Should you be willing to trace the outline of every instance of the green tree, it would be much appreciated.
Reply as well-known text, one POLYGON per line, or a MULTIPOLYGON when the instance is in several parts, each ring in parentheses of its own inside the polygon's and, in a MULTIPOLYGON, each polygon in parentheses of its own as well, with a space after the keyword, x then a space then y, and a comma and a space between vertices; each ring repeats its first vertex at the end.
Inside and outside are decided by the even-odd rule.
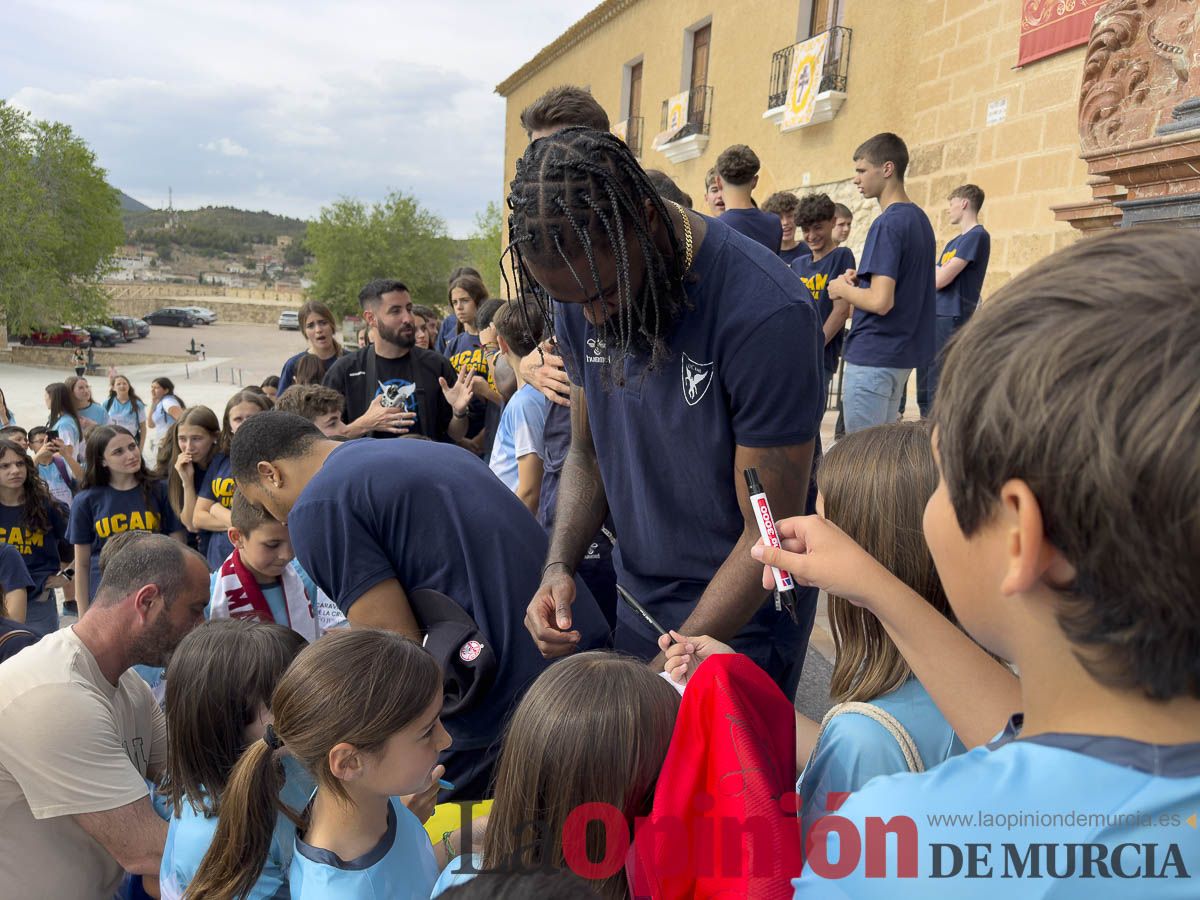
POLYGON ((305 239, 307 250, 313 257, 313 295, 329 303, 337 313, 358 313, 357 296, 364 283, 377 278, 395 278, 407 283, 415 302, 445 306, 446 278, 454 264, 454 249, 442 219, 421 207, 416 199, 401 192, 393 192, 382 202, 369 206, 357 199, 343 198, 322 209, 317 220, 309 224, 305 239))
POLYGON ((294 268, 300 268, 304 266, 308 252, 307 247, 302 238, 296 238, 284 250, 283 258, 287 265, 294 268))
POLYGON ((104 317, 108 300, 98 281, 111 268, 113 254, 124 238, 117 191, 107 184, 104 171, 96 165, 94 154, 65 124, 33 120, 28 114, 0 100, 0 242, 0 304, 11 332, 20 334, 37 326, 56 326, 65 321, 91 321, 104 317))
POLYGON ((503 218, 500 204, 494 201, 488 203, 486 209, 475 216, 475 230, 468 239, 469 265, 478 270, 493 296, 503 296, 504 279, 502 279, 500 259, 503 252, 503 218))

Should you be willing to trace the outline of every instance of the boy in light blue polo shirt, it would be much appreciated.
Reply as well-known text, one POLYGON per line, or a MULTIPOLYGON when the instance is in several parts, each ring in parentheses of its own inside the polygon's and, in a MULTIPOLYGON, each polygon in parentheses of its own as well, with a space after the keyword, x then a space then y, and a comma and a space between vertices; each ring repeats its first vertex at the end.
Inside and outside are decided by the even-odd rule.
POLYGON ((847 433, 897 420, 901 397, 911 370, 930 361, 934 355, 935 282, 936 242, 928 216, 906 195, 903 178, 908 162, 908 149, 900 136, 884 132, 866 141, 855 151, 855 183, 864 197, 879 199, 882 214, 871 224, 857 271, 847 271, 827 286, 830 299, 847 301, 854 308, 851 329, 844 346, 843 408, 847 433))
POLYGON ((871 898, 1196 897, 1200 863, 1196 816, 1200 808, 1200 471, 1200 311, 1188 298, 1200 281, 1200 238, 1185 229, 1151 226, 1081 242, 1044 260, 997 293, 948 349, 932 416, 941 480, 924 514, 925 536, 957 620, 970 636, 1020 672, 1019 682, 948 624, 939 626, 916 599, 844 536, 817 519, 780 522, 780 534, 805 546, 807 554, 755 552, 806 581, 851 597, 879 617, 969 750, 926 773, 875 778, 843 803, 809 845, 794 896, 871 898))
POLYGON ((505 303, 496 313, 492 321, 501 351, 506 355, 518 382, 519 388, 503 409, 489 463, 490 468, 518 497, 534 515, 538 513, 544 467, 544 432, 550 401, 520 376, 520 359, 533 352, 542 339, 544 328, 544 318, 536 302, 530 298, 505 303))

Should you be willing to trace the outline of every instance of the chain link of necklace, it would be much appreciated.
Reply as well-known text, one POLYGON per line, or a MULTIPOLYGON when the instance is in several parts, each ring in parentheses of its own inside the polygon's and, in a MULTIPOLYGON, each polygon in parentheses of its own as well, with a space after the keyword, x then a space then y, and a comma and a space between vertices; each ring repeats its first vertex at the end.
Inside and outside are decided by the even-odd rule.
POLYGON ((685 246, 685 267, 683 275, 690 271, 693 262, 693 255, 694 249, 692 228, 687 211, 678 203, 674 201, 669 201, 679 213, 683 223, 685 246))

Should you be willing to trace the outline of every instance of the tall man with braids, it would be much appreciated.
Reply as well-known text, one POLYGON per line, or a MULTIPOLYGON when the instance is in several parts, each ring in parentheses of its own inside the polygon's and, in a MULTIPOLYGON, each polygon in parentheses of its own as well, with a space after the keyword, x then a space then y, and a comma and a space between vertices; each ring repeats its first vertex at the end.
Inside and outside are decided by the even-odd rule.
MULTIPOLYGON (((800 283, 771 252, 721 223, 661 199, 626 146, 610 134, 572 127, 534 141, 518 163, 510 201, 510 254, 521 289, 533 280, 552 298, 554 331, 571 376, 572 441, 560 482, 557 513, 542 581, 527 610, 526 624, 545 656, 568 654, 579 638, 572 626, 573 575, 586 546, 610 510, 617 533, 616 571, 620 582, 666 628, 720 635, 756 661, 791 695, 797 683, 815 608, 815 593, 802 593, 795 618, 770 601, 749 551, 759 536, 747 497, 744 468, 756 467, 778 518, 804 512, 821 409, 819 325, 800 283)), ((616 647, 660 664, 654 630, 620 607, 615 636, 616 647)))

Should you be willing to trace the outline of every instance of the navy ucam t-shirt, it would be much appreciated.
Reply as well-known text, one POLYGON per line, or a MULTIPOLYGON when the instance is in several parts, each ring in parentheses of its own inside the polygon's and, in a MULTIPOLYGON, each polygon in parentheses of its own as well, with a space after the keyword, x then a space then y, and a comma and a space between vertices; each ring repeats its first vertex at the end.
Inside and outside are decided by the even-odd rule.
MULTIPOLYGON (((22 589, 30 592, 35 586, 19 550, 11 544, 0 544, 0 589, 4 592, 22 589)), ((28 599, 32 599, 36 594, 28 592, 28 599)))
POLYGON ((955 258, 967 261, 967 265, 948 286, 936 292, 936 315, 944 317, 970 317, 978 305, 990 257, 990 234, 978 223, 966 232, 950 240, 946 245, 938 261, 939 268, 955 258))
POLYGON ((14 547, 19 553, 34 583, 34 589, 30 599, 40 595, 44 589, 45 581, 61 569, 57 542, 67 540, 67 521, 62 507, 52 501, 47 509, 50 526, 48 531, 34 528, 28 523, 22 506, 0 505, 0 541, 14 547))
POLYGON ((773 253, 779 254, 782 242, 782 225, 779 216, 754 208, 747 209, 726 209, 719 218, 722 223, 761 244, 773 253))
POLYGON ((896 202, 889 205, 870 227, 857 273, 862 286, 867 286, 872 275, 891 277, 896 283, 893 308, 885 315, 876 315, 855 307, 843 354, 847 362, 862 366, 894 368, 911 368, 925 365, 933 359, 935 347, 935 284, 936 240, 928 218, 916 204, 896 202))
MULTIPOLYGON (((697 251, 685 289, 693 308, 686 310, 667 339, 671 355, 656 372, 646 372, 644 359, 627 358, 625 386, 607 388, 602 377, 608 350, 578 304, 555 303, 555 333, 570 376, 586 392, 589 421, 618 545, 613 557, 619 580, 666 628, 681 625, 746 528, 736 489, 743 475, 733 469, 736 446, 762 448, 803 444, 816 438, 823 409, 820 325, 803 285, 773 253, 726 226, 722 220, 706 219, 707 232, 697 251)), ((740 634, 745 637, 773 634, 786 626, 772 604, 767 602, 740 634)), ((619 624, 652 641, 657 636, 622 604, 617 611, 619 624)))
MULTIPOLYGON (((219 505, 227 510, 231 509, 236 486, 232 474, 231 459, 225 453, 217 453, 211 461, 198 493, 198 498, 213 501, 214 505, 219 505)), ((228 537, 227 531, 204 531, 208 538, 205 554, 210 570, 217 570, 232 552, 233 546, 228 537)))
MULTIPOLYGON (((853 251, 845 247, 838 247, 814 263, 811 254, 798 258, 790 266, 797 273, 810 295, 822 327, 833 310, 833 302, 829 297, 827 288, 829 281, 856 267, 853 251)), ((836 372, 844 338, 844 329, 823 347, 823 364, 826 372, 836 372)))
POLYGON ((71 509, 67 540, 74 545, 91 544, 90 577, 89 590, 93 597, 99 585, 99 557, 104 545, 110 537, 120 532, 140 530, 170 535, 184 530, 168 500, 166 482, 154 479, 145 491, 140 485, 123 491, 108 485, 89 488, 77 495, 71 509))
MULTIPOLYGON (((499 734, 506 715, 532 681, 551 663, 541 655, 523 623, 526 608, 538 589, 547 550, 547 536, 514 493, 505 487, 482 460, 460 447, 427 441, 363 439, 340 445, 304 489, 288 516, 289 532, 300 564, 316 584, 347 613, 359 596, 386 579, 395 578, 407 593, 426 588, 446 594, 463 608, 490 642, 498 664, 498 679, 480 705, 445 721, 458 750, 488 746, 499 734)), ((578 650, 599 648, 607 641, 608 627, 588 588, 577 577, 572 617, 581 637, 578 650)))

